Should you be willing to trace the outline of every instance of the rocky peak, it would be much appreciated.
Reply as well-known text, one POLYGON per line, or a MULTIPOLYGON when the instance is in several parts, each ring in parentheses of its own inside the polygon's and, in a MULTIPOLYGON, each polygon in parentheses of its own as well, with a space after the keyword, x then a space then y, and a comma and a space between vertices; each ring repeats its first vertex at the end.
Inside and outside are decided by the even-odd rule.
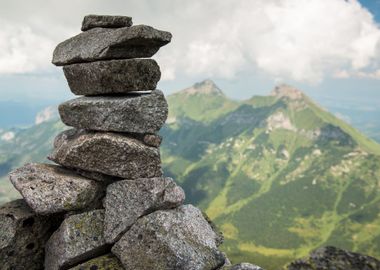
POLYGON ((304 96, 304 94, 299 90, 289 85, 283 84, 275 87, 275 88, 271 93, 270 95, 273 96, 280 98, 284 97, 288 98, 292 100, 299 100, 303 98, 304 96))
POLYGON ((196 83, 191 87, 185 89, 184 92, 185 93, 189 95, 198 94, 217 95, 224 95, 222 91, 212 80, 208 79, 204 80, 204 81, 196 83))

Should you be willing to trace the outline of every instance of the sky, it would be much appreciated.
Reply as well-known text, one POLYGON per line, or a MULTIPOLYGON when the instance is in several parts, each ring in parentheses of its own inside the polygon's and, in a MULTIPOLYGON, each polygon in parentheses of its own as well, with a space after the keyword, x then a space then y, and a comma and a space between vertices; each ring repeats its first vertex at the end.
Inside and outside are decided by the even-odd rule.
POLYGON ((380 0, 222 0, 195 0, 191 1, 161 0, 68 0, 64 1, 26 0, 0 0, 0 88, 0 101, 15 100, 34 102, 58 102, 71 97, 69 90, 61 69, 51 64, 52 52, 57 44, 74 35, 79 34, 83 17, 88 14, 127 15, 133 17, 134 24, 147 24, 173 33, 172 43, 164 47, 154 56, 161 68, 162 76, 159 86, 167 95, 207 78, 214 80, 228 96, 237 99, 245 99, 258 94, 266 94, 278 84, 287 83, 303 90, 313 97, 340 100, 357 100, 380 106, 380 0))

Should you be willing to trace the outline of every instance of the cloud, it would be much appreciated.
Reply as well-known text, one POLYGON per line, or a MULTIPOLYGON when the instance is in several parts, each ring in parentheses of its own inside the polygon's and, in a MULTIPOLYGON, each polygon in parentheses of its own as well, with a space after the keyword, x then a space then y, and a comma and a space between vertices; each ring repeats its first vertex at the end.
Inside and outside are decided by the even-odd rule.
POLYGON ((173 33, 173 42, 161 50, 156 57, 161 65, 163 80, 173 80, 181 76, 198 77, 236 78, 241 72, 265 74, 275 81, 284 81, 291 80, 312 83, 318 83, 329 77, 336 78, 362 77, 377 78, 380 67, 380 30, 372 15, 355 0, 222 0, 202 0, 186 1, 162 0, 158 1, 140 0, 112 0, 108 1, 92 0, 83 0, 72 5, 56 0, 47 2, 36 0, 29 4, 20 4, 18 0, 14 0, 1 14, 7 27, 0 29, 0 71, 0 73, 34 72, 48 68, 53 45, 69 37, 68 33, 76 33, 83 15, 90 13, 125 14, 134 16, 134 22, 150 24, 173 33), (18 14, 20 11, 31 16, 12 16, 6 14, 18 14), (17 20, 17 24, 10 24, 12 20, 17 20))
POLYGON ((54 47, 54 42, 46 37, 34 32, 32 28, 24 25, 10 24, 4 21, 0 21, 1 28, 0 33, 0 74, 19 74, 37 71, 45 71, 50 61, 50 54, 45 53, 51 51, 54 47))
MULTIPOLYGON (((201 27, 193 31, 191 36, 192 40, 188 40, 185 45, 176 47, 173 56, 176 60, 177 70, 184 70, 188 75, 197 74, 203 74, 228 78, 236 76, 240 71, 263 72, 270 76, 276 81, 292 80, 313 83, 317 83, 328 77, 332 77, 343 69, 349 74, 354 73, 367 74, 364 70, 380 63, 376 62, 380 57, 380 30, 374 21, 372 15, 356 1, 332 0, 284 0, 280 1, 270 0, 254 1, 225 1, 223 9, 217 10, 217 15, 204 20, 201 27)), ((213 1, 204 1, 204 14, 213 9, 213 1)), ((371 71, 367 75, 373 78, 371 71)))

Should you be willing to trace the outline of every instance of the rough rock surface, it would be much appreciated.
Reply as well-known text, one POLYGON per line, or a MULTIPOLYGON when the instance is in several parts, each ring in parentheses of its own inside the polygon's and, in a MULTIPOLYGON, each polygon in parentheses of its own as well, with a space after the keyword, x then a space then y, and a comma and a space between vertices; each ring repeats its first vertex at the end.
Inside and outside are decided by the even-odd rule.
POLYGON ((237 265, 223 267, 222 270, 264 270, 264 269, 258 266, 248 263, 241 263, 239 264, 235 264, 237 265))
POLYGON ((107 28, 113 28, 128 27, 132 26, 133 22, 132 23, 132 18, 127 16, 121 16, 99 15, 92 15, 92 14, 84 17, 82 24, 81 30, 84 31, 90 30, 90 29, 98 27, 107 28))
POLYGON ((71 270, 125 270, 120 262, 114 255, 110 254, 106 254, 106 255, 101 256, 90 260, 75 267, 70 269, 71 270))
POLYGON ((69 170, 56 165, 31 163, 17 169, 10 173, 10 180, 15 187, 22 195, 27 203, 36 213, 44 215, 55 213, 85 209, 89 207, 103 195, 104 188, 100 183, 77 175, 69 170))
POLYGON ((66 167, 96 172, 108 175, 129 179, 158 177, 162 176, 160 153, 157 148, 147 146, 138 140, 122 135, 124 134, 96 132, 72 129, 63 132, 58 135, 55 140, 53 153, 49 156, 49 159, 66 167))
POLYGON ((214 231, 217 237, 216 240, 216 244, 217 246, 221 245, 224 241, 224 236, 222 232, 220 231, 216 225, 209 217, 205 212, 202 212, 203 216, 207 222, 208 222, 210 226, 214 231))
POLYGON ((92 258, 106 253, 109 247, 107 245, 103 236, 103 230, 104 210, 93 210, 93 211, 71 216, 65 219, 57 231, 54 233, 46 244, 45 269, 53 270, 60 269, 66 269, 77 264, 88 260, 92 258))
POLYGON ((306 258, 297 260, 289 264, 286 269, 291 270, 328 270, 332 269, 337 270, 356 270, 360 269, 367 270, 380 270, 380 261, 372 257, 340 249, 330 246, 320 248, 314 251, 306 258))
POLYGON ((103 182, 104 182, 104 185, 107 185, 114 182, 121 180, 123 180, 123 178, 107 175, 101 173, 88 171, 83 170, 75 168, 72 168, 73 171, 78 174, 82 176, 96 181, 103 182))
POLYGON ((54 230, 55 228, 55 219, 51 217, 49 218, 41 216, 37 216, 23 200, 15 200, 0 207, 0 260, 1 264, 0 268, 4 270, 38 270, 43 269, 45 244, 54 230))
POLYGON ((140 58, 147 58, 152 56, 163 46, 170 42, 172 36, 169 32, 161 31, 145 25, 137 25, 137 26, 118 28, 94 28, 79 34, 59 44, 54 50, 52 63, 58 66, 66 65, 76 63, 90 62, 102 60, 140 58))
POLYGON ((84 97, 77 98, 63 103, 59 106, 59 112, 62 120, 66 125, 83 129, 103 131, 110 131, 132 133, 156 133, 163 125, 167 119, 168 111, 168 105, 162 92, 157 90, 149 94, 121 96, 106 96, 84 97))
POLYGON ((161 75, 159 65, 152 59, 129 59, 125 60, 120 60, 100 61, 88 63, 75 64, 64 66, 63 70, 71 91, 77 95, 90 95, 113 94, 118 94, 127 93, 133 91, 150 90, 154 90, 156 87, 161 75))
POLYGON ((182 204, 185 198, 184 191, 170 178, 158 177, 160 178, 151 178, 119 181, 108 186, 106 197, 104 201, 105 213, 104 228, 104 237, 108 243, 113 243, 119 239, 136 221, 140 217, 148 214, 154 211, 168 209, 176 207, 182 204))
POLYGON ((217 236, 204 218, 200 210, 191 205, 186 205, 172 210, 158 211, 143 217, 138 220, 112 248, 112 252, 118 257, 126 269, 143 270, 147 269, 168 270, 174 269, 191 270, 207 270, 216 269, 224 265, 225 259, 222 253, 217 250, 216 241, 217 236))
POLYGON ((159 147, 160 146, 162 141, 162 137, 158 135, 154 134, 145 134, 143 137, 142 141, 147 145, 155 147, 159 147))

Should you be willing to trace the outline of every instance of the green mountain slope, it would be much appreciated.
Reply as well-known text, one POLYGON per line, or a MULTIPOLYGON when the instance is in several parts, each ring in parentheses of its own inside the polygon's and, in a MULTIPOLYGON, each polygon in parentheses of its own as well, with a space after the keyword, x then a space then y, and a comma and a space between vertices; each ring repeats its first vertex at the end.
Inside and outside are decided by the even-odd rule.
MULTIPOLYGON (((170 112, 167 123, 161 132, 164 137, 162 148, 162 157, 165 173, 177 180, 186 191, 188 201, 201 207, 221 228, 226 238, 224 249, 233 261, 252 261, 269 269, 277 269, 296 258, 305 256, 311 250, 324 245, 331 245, 380 257, 380 146, 317 105, 299 91, 288 86, 277 87, 270 96, 253 98, 239 102, 228 99, 212 81, 207 80, 168 97, 170 112)), ((51 147, 54 136, 65 127, 57 122, 48 122, 27 130, 18 131, 13 142, 0 142, 0 177, 4 177, 9 169, 30 161, 42 161, 51 147)), ((13 196, 7 181, 0 181, 3 200, 13 196)))
MULTIPOLYGON (((226 238, 224 248, 233 261, 250 260, 269 269, 275 269, 294 258, 306 255, 310 250, 323 245, 330 244, 380 257, 380 195, 379 191, 380 175, 380 147, 347 124, 321 108, 300 92, 287 86, 277 87, 269 97, 256 97, 240 103, 229 110, 223 111, 224 103, 208 119, 206 113, 199 119, 178 112, 172 107, 171 115, 177 117, 166 126, 162 133, 165 139, 163 149, 166 173, 174 176, 186 190, 188 201, 201 206, 222 229, 226 238)), ((181 104, 180 111, 187 111, 189 105, 194 111, 197 105, 217 94, 200 92, 189 97, 184 91, 171 97, 170 103, 181 104)))
POLYGON ((10 140, 0 140, 0 203, 16 198, 18 195, 9 182, 7 176, 8 172, 13 169, 19 167, 28 162, 49 162, 46 158, 47 154, 51 151, 55 135, 56 135, 65 128, 62 122, 55 120, 43 123, 31 127, 31 128, 12 131, 15 135, 14 139, 10 140))

